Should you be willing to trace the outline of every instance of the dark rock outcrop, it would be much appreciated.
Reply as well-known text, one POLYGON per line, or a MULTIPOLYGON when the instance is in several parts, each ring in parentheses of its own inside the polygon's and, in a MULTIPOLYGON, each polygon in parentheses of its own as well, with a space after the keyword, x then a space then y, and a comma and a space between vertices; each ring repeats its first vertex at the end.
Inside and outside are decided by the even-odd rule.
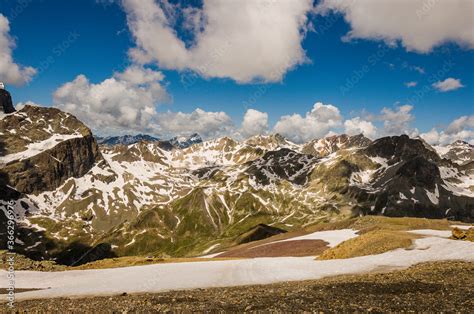
POLYGON ((317 158, 311 155, 301 154, 287 148, 283 148, 278 150, 267 152, 263 157, 247 163, 249 166, 246 171, 250 176, 254 177, 257 183, 260 184, 267 185, 276 180, 286 180, 295 184, 302 185, 306 183, 311 170, 311 166, 317 161, 317 158))
POLYGON ((259 224, 238 237, 236 240, 236 244, 241 244, 260 240, 265 239, 278 234, 285 233, 288 231, 282 229, 270 226, 263 224, 259 224))
POLYGON ((12 113, 16 111, 13 105, 11 96, 9 92, 3 89, 0 89, 0 108, 2 108, 3 112, 7 114, 12 113))

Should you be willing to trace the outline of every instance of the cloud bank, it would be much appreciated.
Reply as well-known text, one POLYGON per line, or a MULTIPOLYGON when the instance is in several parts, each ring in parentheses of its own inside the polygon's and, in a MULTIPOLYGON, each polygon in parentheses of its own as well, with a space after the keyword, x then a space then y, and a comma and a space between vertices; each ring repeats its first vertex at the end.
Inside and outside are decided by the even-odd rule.
POLYGON ((295 142, 303 142, 326 135, 332 128, 337 127, 341 125, 342 117, 338 108, 332 105, 325 105, 320 102, 316 102, 311 111, 307 112, 305 116, 301 116, 300 114, 294 114, 281 117, 274 127, 274 131, 286 137, 295 142))
POLYGON ((231 118, 224 112, 208 112, 198 108, 191 113, 175 112, 168 112, 157 114, 158 129, 156 130, 162 134, 177 135, 189 134, 197 132, 205 139, 220 137, 226 135, 232 134, 234 127, 231 118))
POLYGON ((116 73, 111 77, 99 83, 91 83, 85 75, 78 75, 74 80, 63 85, 54 92, 53 101, 56 107, 72 113, 85 123, 93 127, 100 127, 109 132, 118 132, 123 129, 134 131, 152 131, 156 127, 153 123, 156 112, 155 106, 158 102, 167 100, 168 95, 162 83, 164 77, 161 72, 138 66, 130 66, 125 71, 116 73))
POLYGON ((469 116, 463 116, 453 121, 443 130, 439 130, 436 128, 434 128, 428 132, 420 134, 421 137, 426 140, 429 144, 436 145, 446 145, 451 143, 457 140, 462 140, 474 144, 474 115, 469 116))
POLYGON ((9 35, 10 27, 8 19, 4 15, 0 14, 0 80, 7 84, 19 85, 23 85, 29 82, 36 73, 37 71, 32 67, 26 67, 15 63, 13 59, 12 52, 16 45, 14 39, 9 35))
POLYGON ((451 42, 470 49, 474 48, 474 21, 473 17, 474 7, 474 2, 467 0, 432 1, 420 0, 355 0, 323 0, 316 9, 322 14, 333 12, 342 14, 351 28, 344 38, 346 40, 358 39, 381 40, 392 46, 401 43, 407 50, 422 53, 427 53, 445 43, 451 42))
POLYGON ((122 3, 127 16, 128 25, 137 46, 130 50, 130 55, 134 61, 142 64, 155 63, 161 68, 181 71, 190 70, 206 78, 230 78, 240 83, 246 83, 256 81, 271 82, 280 81, 286 72, 307 60, 306 56, 301 44, 309 27, 307 15, 313 8, 311 0, 290 0, 268 1, 242 0, 238 1, 216 0, 204 0, 202 8, 176 6, 167 1, 140 0, 123 0, 122 3), (192 40, 186 41, 178 37, 178 26, 180 26, 191 33, 192 40), (185 20, 182 25, 176 25, 179 20, 185 20))
POLYGON ((268 114, 254 109, 248 109, 244 115, 241 127, 241 132, 244 137, 252 137, 250 136, 265 134, 268 130, 268 114))

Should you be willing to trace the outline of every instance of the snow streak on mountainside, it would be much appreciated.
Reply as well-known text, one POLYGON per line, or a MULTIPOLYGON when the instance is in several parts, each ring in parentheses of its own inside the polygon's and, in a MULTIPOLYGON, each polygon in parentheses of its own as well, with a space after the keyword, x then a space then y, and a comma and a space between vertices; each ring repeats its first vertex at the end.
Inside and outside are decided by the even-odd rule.
MULTIPOLYGON (((255 136, 241 143, 226 137, 200 143, 198 136, 192 136, 189 140, 177 139, 169 146, 160 141, 141 141, 128 145, 97 145, 89 129, 72 116, 53 108, 27 107, 0 120, 4 153, 0 159, 5 199, 17 199, 17 211, 21 213, 19 247, 34 258, 53 257, 65 264, 81 263, 107 256, 151 253, 176 256, 197 255, 212 246, 222 248, 230 244, 242 234, 261 223, 287 229, 307 224, 361 214, 378 214, 392 216, 445 217, 469 221, 474 219, 474 164, 469 154, 463 154, 463 164, 439 156, 436 151, 424 142, 404 136, 387 137, 372 142, 361 135, 355 136, 340 135, 312 141, 302 145, 292 143, 279 135, 255 136)), ((445 154, 446 158, 458 158, 459 154, 445 154)))

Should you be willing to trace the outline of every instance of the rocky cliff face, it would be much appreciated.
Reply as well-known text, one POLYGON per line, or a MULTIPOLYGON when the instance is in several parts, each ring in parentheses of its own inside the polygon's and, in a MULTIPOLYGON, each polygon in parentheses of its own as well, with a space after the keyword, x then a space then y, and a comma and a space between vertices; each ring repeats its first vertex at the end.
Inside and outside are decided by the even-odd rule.
POLYGON ((28 194, 54 190, 63 184, 69 177, 80 177, 87 173, 101 157, 97 144, 90 130, 73 116, 55 109, 31 106, 25 106, 23 109, 0 120, 0 128, 3 134, 3 156, 0 157, 1 171, 8 176, 8 184, 13 187, 19 192, 28 194))

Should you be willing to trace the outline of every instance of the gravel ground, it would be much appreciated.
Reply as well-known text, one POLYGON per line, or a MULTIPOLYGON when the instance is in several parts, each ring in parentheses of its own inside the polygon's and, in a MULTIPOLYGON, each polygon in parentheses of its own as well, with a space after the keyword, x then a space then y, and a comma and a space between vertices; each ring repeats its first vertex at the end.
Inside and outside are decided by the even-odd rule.
POLYGON ((403 311, 428 312, 471 312, 474 307, 474 263, 458 262, 438 262, 417 265, 405 270, 383 273, 335 277, 312 281, 291 282, 268 285, 176 291, 156 294, 124 295, 110 297, 68 298, 23 301, 16 304, 16 312, 71 312, 91 313, 114 312, 147 312, 151 311, 170 312, 194 311, 209 312, 221 311, 246 312, 271 310, 276 311, 316 311, 335 312, 348 311, 399 312, 403 311))

